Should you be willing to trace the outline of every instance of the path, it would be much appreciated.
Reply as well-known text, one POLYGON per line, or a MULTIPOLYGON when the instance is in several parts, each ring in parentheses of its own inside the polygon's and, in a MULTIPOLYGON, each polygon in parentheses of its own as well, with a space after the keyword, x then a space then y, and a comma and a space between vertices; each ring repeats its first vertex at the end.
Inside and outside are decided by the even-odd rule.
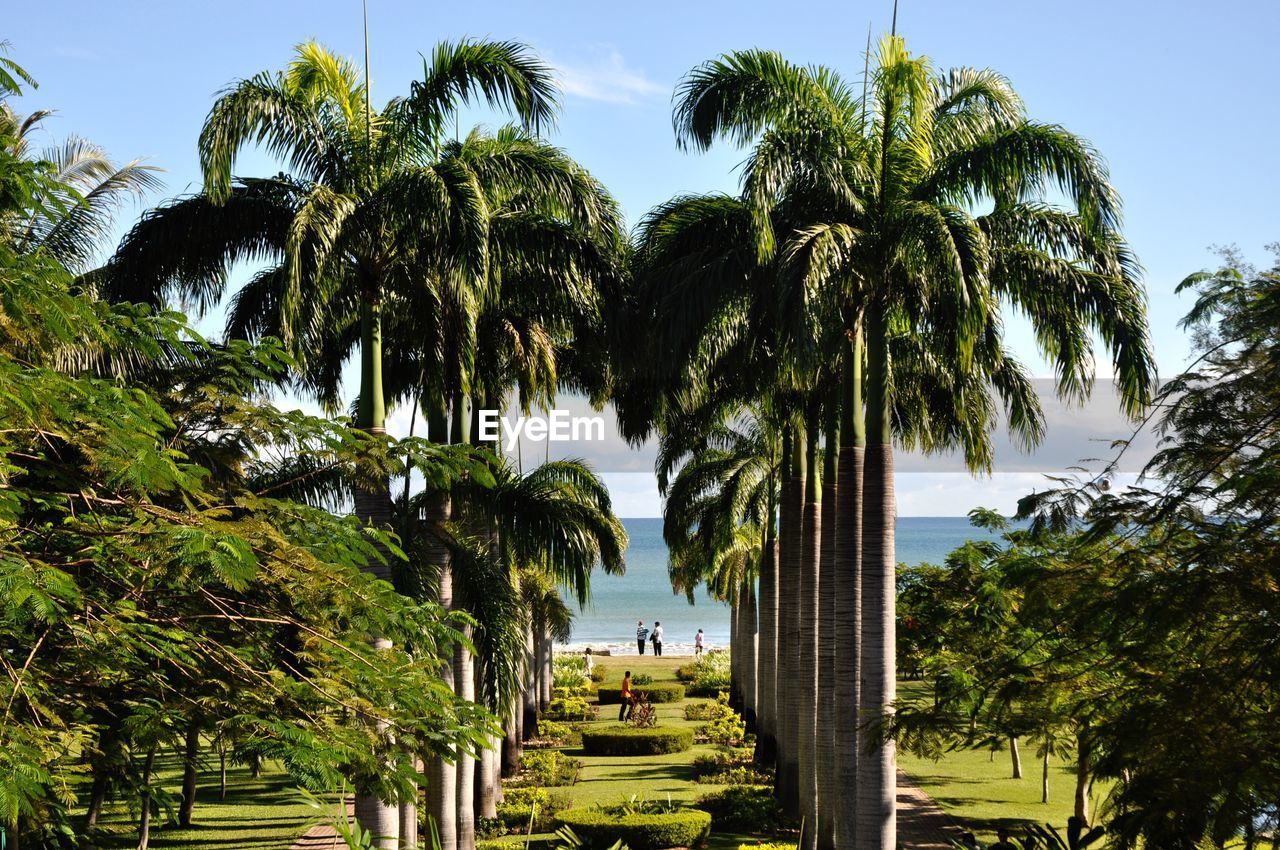
POLYGON ((962 830, 948 814, 906 774, 899 769, 897 791, 898 819, 897 832, 899 845, 906 850, 953 850, 953 842, 960 839, 962 830))

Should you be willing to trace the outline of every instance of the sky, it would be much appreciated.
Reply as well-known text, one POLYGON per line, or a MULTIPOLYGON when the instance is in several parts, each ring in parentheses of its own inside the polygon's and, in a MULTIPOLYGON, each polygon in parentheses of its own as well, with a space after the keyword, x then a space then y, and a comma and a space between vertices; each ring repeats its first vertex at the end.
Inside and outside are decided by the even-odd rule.
MULTIPOLYGON (((1109 1, 1031 2, 1024 0, 899 0, 898 29, 913 52, 929 55, 936 67, 988 66, 1009 77, 1035 119, 1058 123, 1090 140, 1109 164, 1113 183, 1125 201, 1125 232, 1145 267, 1153 342, 1162 375, 1174 375, 1188 362, 1188 342, 1176 324, 1190 304, 1173 290, 1187 274, 1214 265, 1213 246, 1237 244, 1250 259, 1267 260, 1265 245, 1280 238, 1271 209, 1280 191, 1280 169, 1274 168, 1280 65, 1271 60, 1280 23, 1280 2, 1109 1)), ((702 155, 677 150, 670 122, 672 90, 691 68, 726 51, 751 47, 776 49, 795 62, 827 64, 851 80, 860 80, 868 31, 877 39, 889 29, 893 0, 791 3, 706 0, 667 2, 442 3, 367 0, 374 100, 379 102, 407 91, 435 42, 469 36, 522 41, 556 67, 564 92, 562 114, 551 137, 611 188, 632 224, 653 206, 680 192, 734 191, 743 152, 722 146, 702 155)), ((215 93, 236 79, 284 66, 293 45, 311 37, 358 59, 363 47, 359 0, 70 2, 19 3, 5 15, 10 55, 35 75, 41 86, 16 105, 19 110, 56 109, 45 125, 50 141, 75 133, 92 139, 123 160, 141 156, 165 170, 166 196, 196 190, 200 184, 195 140, 215 93)), ((902 515, 955 515, 979 504, 1006 510, 1045 473, 1100 453, 1099 442, 1128 435, 1104 393, 1086 408, 1072 411, 1051 404, 1049 437, 1039 453, 998 463, 995 477, 976 482, 960 472, 955 459, 906 458, 898 485, 902 515)), ((650 469, 651 451, 627 452, 612 437, 599 444, 555 445, 554 450, 588 458, 606 475, 622 516, 656 515, 660 506, 650 469)), ((1048 375, 1025 324, 1014 319, 1009 326, 1010 347, 1039 374, 1048 375)), ((239 174, 276 173, 269 159, 254 153, 240 158, 239 174)), ((498 125, 502 119, 478 112, 462 122, 498 125)), ((392 427, 407 427, 403 412, 392 427)), ((201 326, 216 330, 216 316, 201 326)))

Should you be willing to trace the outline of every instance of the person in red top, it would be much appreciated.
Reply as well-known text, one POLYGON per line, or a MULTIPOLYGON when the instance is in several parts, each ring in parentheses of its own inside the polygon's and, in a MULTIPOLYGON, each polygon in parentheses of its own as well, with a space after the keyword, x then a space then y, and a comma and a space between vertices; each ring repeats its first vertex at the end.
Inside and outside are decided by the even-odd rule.
POLYGON ((629 718, 634 708, 635 702, 634 695, 631 688, 631 671, 626 671, 623 678, 621 687, 620 700, 619 721, 623 722, 629 718))

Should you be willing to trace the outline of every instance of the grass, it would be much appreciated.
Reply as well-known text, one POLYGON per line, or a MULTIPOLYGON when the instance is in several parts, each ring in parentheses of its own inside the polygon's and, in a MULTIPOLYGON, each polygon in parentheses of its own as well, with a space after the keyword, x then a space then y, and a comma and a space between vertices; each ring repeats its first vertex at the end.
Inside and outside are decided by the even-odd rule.
MULTIPOLYGON (((1056 758, 1050 760, 1049 803, 1041 803, 1041 761, 1036 757, 1034 745, 1022 741, 1021 754, 1023 779, 1013 779, 1011 757, 1007 748, 994 753, 987 750, 959 750, 948 753, 937 762, 899 752, 898 764, 946 811, 982 838, 994 840, 997 826, 1017 828, 1032 823, 1048 823, 1062 829, 1073 812, 1075 770, 1073 762, 1056 758)), ((899 696, 908 697, 925 690, 924 683, 903 681, 899 685, 899 696)), ((1092 801, 1095 806, 1100 797, 1099 789, 1095 788, 1092 801)))
MULTIPOLYGON (((219 799, 217 764, 207 766, 200 775, 192 829, 182 829, 168 825, 164 809, 153 821, 150 846, 156 850, 287 850, 302 833, 321 818, 322 814, 299 800, 297 790, 287 775, 269 762, 258 779, 252 778, 247 767, 228 767, 227 799, 219 799)), ((100 822, 102 834, 97 846, 103 850, 120 850, 137 847, 137 814, 126 805, 109 806, 100 822)), ((170 794, 175 811, 180 793, 181 772, 176 755, 158 759, 157 785, 170 794)))

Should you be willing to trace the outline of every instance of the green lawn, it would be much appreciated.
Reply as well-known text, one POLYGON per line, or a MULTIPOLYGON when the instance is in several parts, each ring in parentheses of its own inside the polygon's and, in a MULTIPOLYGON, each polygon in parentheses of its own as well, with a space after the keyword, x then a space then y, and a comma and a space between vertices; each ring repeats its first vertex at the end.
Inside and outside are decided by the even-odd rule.
MULTIPOLYGON (((1023 779, 1013 779, 1011 758, 1007 749, 993 753, 989 751, 961 750, 949 753, 936 762, 899 752, 899 765, 932 797, 949 813, 980 835, 993 839, 997 825, 1017 826, 1033 822, 1051 824, 1062 829, 1072 812, 1075 777, 1074 764, 1057 758, 1050 761, 1049 803, 1041 803, 1042 764, 1035 754, 1034 747, 1025 743, 1021 748, 1023 779)), ((899 695, 905 697, 924 690, 922 682, 899 682, 899 695)), ((1095 788, 1094 799, 1095 805, 1100 793, 1095 788)))
MULTIPOLYGON (((298 800, 298 792, 285 774, 269 763, 260 778, 253 780, 247 767, 228 768, 228 789, 225 801, 219 799, 217 764, 206 766, 201 775, 192 829, 168 828, 163 811, 153 822, 150 846, 156 850, 287 850, 296 838, 322 815, 298 800)), ((105 811, 102 824, 104 835, 98 846, 103 850, 120 850, 137 847, 136 815, 122 804, 105 811)), ((171 794, 176 808, 181 784, 181 773, 175 756, 160 763, 159 784, 171 794)))
MULTIPOLYGON (((1023 747, 1023 780, 1011 779, 1009 752, 957 751, 935 762, 900 753, 899 764, 945 809, 983 837, 993 838, 996 825, 1035 822, 1063 825, 1070 814, 1074 776, 1071 764, 1058 761, 1051 766, 1050 803, 1040 804, 1040 765, 1031 747, 1023 747)), ((166 817, 156 818, 151 845, 159 850, 287 850, 293 840, 322 816, 300 800, 283 772, 268 765, 261 778, 252 780, 246 767, 230 768, 227 800, 219 800, 216 765, 210 763, 202 773, 194 829, 182 830, 165 826, 166 817)), ((698 755, 716 750, 713 746, 699 744, 688 752, 641 758, 585 757, 579 747, 565 751, 585 764, 575 786, 556 790, 569 796, 577 808, 636 797, 690 803, 719 787, 694 783, 691 764, 698 755)), ((651 675, 655 682, 675 682, 674 669, 690 659, 678 657, 625 656, 596 659, 607 668, 606 683, 617 685, 625 670, 651 675)), ((106 812, 103 850, 122 850, 136 846, 136 816, 122 805, 106 812)), ((656 706, 661 726, 698 726, 700 722, 684 720, 684 705, 706 700, 700 697, 656 706)), ((181 774, 172 756, 160 765, 159 780, 176 802, 181 774)), ((735 850, 739 842, 755 842, 752 836, 715 834, 709 850, 735 850)), ((616 723, 617 706, 601 706, 599 724, 616 723)), ((904 682, 899 685, 904 695, 921 687, 920 683, 904 682)))

